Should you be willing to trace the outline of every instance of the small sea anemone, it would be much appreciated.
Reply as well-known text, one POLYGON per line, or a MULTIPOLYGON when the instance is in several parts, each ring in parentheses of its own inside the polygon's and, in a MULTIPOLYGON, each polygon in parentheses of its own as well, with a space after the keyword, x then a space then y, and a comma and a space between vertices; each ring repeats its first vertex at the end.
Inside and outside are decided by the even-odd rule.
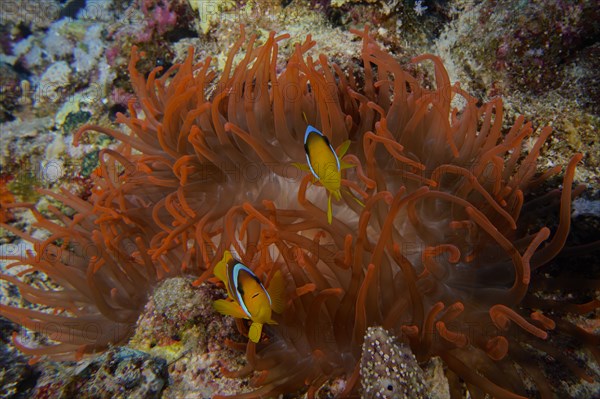
MULTIPOLYGON (((583 188, 571 189, 579 155, 575 155, 564 172, 563 189, 525 202, 525 194, 561 170, 555 167, 536 176, 536 161, 551 129, 545 127, 528 154, 522 154, 523 143, 534 131, 520 116, 504 135, 502 102, 498 97, 483 105, 450 81, 440 59, 430 54, 415 58, 412 62, 434 64, 435 88, 425 88, 363 31, 362 63, 357 71, 345 71, 321 54, 316 60, 307 54, 314 44, 310 37, 298 45, 283 70, 278 65, 278 43, 287 36, 271 34, 261 46, 252 35, 245 55, 234 68, 234 58, 246 41, 242 30, 220 77, 210 70, 211 59, 195 64, 192 50, 185 61, 162 73, 158 67, 145 79, 135 67, 142 55, 134 48, 129 69, 139 108, 130 101, 128 116, 119 114, 116 120, 130 128, 130 133, 88 124, 75 134, 79 141, 90 131, 104 132, 122 142, 120 149, 101 152, 101 172, 89 204, 66 193, 54 196, 76 211, 71 218, 55 212, 62 225, 39 218, 40 226, 52 234, 35 254, 14 263, 31 265, 22 274, 41 269, 63 288, 56 291, 37 291, 15 277, 1 276, 19 287, 29 301, 64 310, 67 316, 1 306, 1 314, 42 333, 52 324, 84 320, 102 327, 103 334, 92 341, 58 334, 51 336, 59 345, 35 348, 20 347, 24 352, 61 359, 93 352, 111 343, 123 342, 127 335, 108 337, 103 329, 134 321, 150 286, 165 275, 190 272, 205 282, 226 249, 232 251, 259 276, 271 277, 279 269, 285 277, 288 304, 277 325, 266 326, 260 343, 229 343, 247 352, 248 365, 237 371, 225 371, 230 378, 255 374, 255 390, 235 397, 254 398, 307 390, 310 397, 331 377, 346 376, 345 396, 357 391, 361 349, 367 327, 380 325, 409 346, 419 362, 438 355, 447 365, 452 397, 460 397, 463 383, 473 397, 517 398, 529 394, 526 382, 532 382, 543 398, 553 397, 545 376, 534 357, 545 352, 586 380, 593 380, 588 371, 557 349, 554 340, 566 336, 592 351, 598 362, 598 338, 571 324, 564 316, 567 310, 586 314, 600 307, 598 299, 574 306, 537 292, 561 286, 560 282, 535 272, 559 254, 569 233, 571 197, 583 188), (305 161, 303 139, 308 123, 323 132, 335 148, 347 140, 352 141, 344 161, 356 166, 344 172, 342 200, 334 203, 332 224, 327 223, 325 189, 311 184, 311 176, 291 166, 305 161), (552 235, 549 228, 532 229, 537 218, 558 195, 560 223, 552 235), (54 263, 41 255, 51 246, 63 251, 54 263), (78 243, 96 248, 95 256, 80 255, 78 243)), ((592 292, 600 287, 599 281, 589 280, 577 287, 592 292)), ((239 322, 242 335, 248 327, 239 322)), ((27 240, 34 239, 11 228, 27 240)))

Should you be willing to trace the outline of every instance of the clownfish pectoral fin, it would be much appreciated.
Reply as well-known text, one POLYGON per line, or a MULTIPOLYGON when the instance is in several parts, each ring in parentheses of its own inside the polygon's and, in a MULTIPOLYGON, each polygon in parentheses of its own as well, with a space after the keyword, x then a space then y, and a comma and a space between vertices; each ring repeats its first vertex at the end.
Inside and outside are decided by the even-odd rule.
POLYGON ((352 168, 358 166, 353 164, 346 162, 342 160, 343 157, 346 153, 351 143, 351 140, 347 140, 341 144, 336 151, 340 164, 340 170, 342 170, 352 168))
POLYGON ((269 284, 267 291, 271 300, 271 307, 274 312, 280 314, 282 313, 285 307, 285 283, 282 274, 278 269, 273 276, 269 284))
POLYGON ((253 322, 250 327, 249 331, 248 336, 251 341, 255 343, 258 343, 261 337, 263 324, 255 322, 253 322))
POLYGON ((307 172, 311 172, 309 167, 307 164, 303 164, 295 162, 293 162, 292 165, 300 170, 307 172))
POLYGON ((312 172, 310 168, 307 164, 303 164, 295 162, 291 164, 292 165, 302 171, 306 172, 311 173, 312 177, 311 182, 311 184, 313 184, 317 182, 319 180, 313 175, 312 174, 312 172))
POLYGON ((336 149, 336 153, 340 163, 340 170, 342 170, 352 168, 358 166, 344 161, 342 159, 346 153, 349 148, 351 141, 350 140, 346 140, 336 149))
POLYGON ((235 318, 249 318, 246 314, 240 306, 240 305, 235 302, 222 299, 220 299, 213 302, 213 308, 218 312, 224 315, 231 316, 235 318))
POLYGON ((348 163, 342 160, 340 160, 340 170, 349 169, 357 166, 358 165, 348 163))
POLYGON ((349 140, 345 140, 336 150, 337 157, 341 159, 346 153, 349 148, 351 141, 349 140))

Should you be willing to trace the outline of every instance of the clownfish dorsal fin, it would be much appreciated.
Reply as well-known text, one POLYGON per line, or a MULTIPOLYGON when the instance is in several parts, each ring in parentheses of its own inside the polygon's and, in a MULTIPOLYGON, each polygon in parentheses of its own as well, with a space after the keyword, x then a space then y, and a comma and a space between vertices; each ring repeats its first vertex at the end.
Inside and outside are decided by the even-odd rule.
POLYGON ((225 250, 223 257, 217 264, 214 269, 214 274, 217 278, 223 282, 228 293, 230 292, 228 281, 227 272, 227 264, 232 258, 231 253, 227 250, 225 250))
POLYGON ((285 283, 281 273, 278 269, 273 276, 269 284, 267 291, 270 297, 271 301, 271 307, 274 312, 280 314, 282 313, 285 307, 285 283))
POLYGON ((305 113, 306 112, 302 112, 303 117, 304 121, 308 124, 308 119, 305 113))
POLYGON ((233 258, 230 251, 226 250, 223 253, 223 257, 215 267, 215 269, 213 272, 218 279, 222 281, 228 294, 230 298, 234 298, 232 288, 229 283, 229 277, 227 274, 227 265, 233 258))

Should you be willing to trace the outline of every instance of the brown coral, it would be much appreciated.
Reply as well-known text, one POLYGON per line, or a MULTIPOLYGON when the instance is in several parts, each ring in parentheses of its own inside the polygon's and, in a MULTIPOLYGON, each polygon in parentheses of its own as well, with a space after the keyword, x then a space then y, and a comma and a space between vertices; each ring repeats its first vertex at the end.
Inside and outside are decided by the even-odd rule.
MULTIPOLYGON (((107 133, 123 143, 120 151, 105 150, 102 155, 102 174, 90 205, 63 193, 64 202, 78 212, 71 218, 58 214, 63 226, 40 219, 40 224, 54 235, 39 248, 60 247, 65 255, 78 254, 70 245, 80 239, 98 248, 98 256, 50 263, 40 256, 18 261, 50 275, 66 290, 38 292, 9 276, 2 277, 18 285, 31 301, 68 310, 74 319, 117 325, 134 321, 148 287, 164 275, 195 272, 203 282, 226 249, 231 249, 260 276, 281 270, 286 279, 289 305, 276 326, 268 326, 262 342, 231 344, 247 352, 248 366, 227 375, 244 376, 255 372, 256 391, 237 396, 241 399, 308 389, 310 397, 330 376, 347 375, 346 395, 357 389, 358 361, 365 332, 368 326, 381 325, 409 344, 418 361, 440 355, 453 375, 464 380, 472 396, 519 397, 526 394, 522 370, 545 398, 552 395, 545 378, 530 355, 532 348, 552 355, 583 378, 592 379, 587 371, 553 348, 548 341, 563 334, 574 337, 597 354, 598 337, 582 331, 553 311, 565 305, 533 296, 530 286, 536 270, 549 262, 563 247, 569 230, 573 175, 580 155, 575 156, 566 169, 562 191, 526 202, 524 193, 560 171, 557 167, 536 176, 536 161, 551 129, 545 128, 529 153, 521 156, 522 141, 534 132, 520 117, 506 134, 502 134, 503 111, 500 98, 478 107, 477 100, 450 83, 440 59, 429 54, 412 60, 435 64, 435 88, 427 90, 364 32, 357 32, 363 39, 361 71, 346 73, 322 55, 315 59, 306 54, 314 44, 309 37, 294 52, 283 71, 278 70, 277 43, 286 37, 271 34, 264 44, 255 47, 255 37, 250 38, 246 55, 234 69, 233 59, 245 41, 243 35, 233 48, 220 79, 210 69, 210 59, 194 65, 192 55, 157 78, 158 68, 146 80, 135 68, 140 55, 134 48, 130 65, 131 78, 143 117, 130 102, 128 116, 118 115, 118 121, 130 127, 130 134, 90 124, 79 130, 78 137, 91 130, 107 133), (334 223, 327 224, 325 190, 309 186, 311 178, 300 174, 290 163, 304 161, 302 141, 307 121, 327 135, 334 147, 348 139, 353 142, 344 160, 357 166, 345 174, 342 202, 334 204, 334 223), (532 232, 528 221, 538 213, 539 204, 560 195, 560 222, 552 238, 548 227, 532 232), (536 310, 523 308, 534 299, 536 310)), ((57 334, 58 347, 22 348, 25 352, 67 357, 69 351, 84 354, 127 337, 120 334, 115 341, 103 336, 94 343, 57 334)), ((2 314, 28 327, 43 331, 51 322, 66 323, 58 316, 3 306, 2 314)), ((454 397, 460 394, 460 379, 450 379, 454 397)), ((583 313, 599 308, 597 300, 580 307, 583 313)), ((588 280, 583 288, 598 289, 598 281, 588 280)), ((539 287, 552 286, 545 280, 539 287)))

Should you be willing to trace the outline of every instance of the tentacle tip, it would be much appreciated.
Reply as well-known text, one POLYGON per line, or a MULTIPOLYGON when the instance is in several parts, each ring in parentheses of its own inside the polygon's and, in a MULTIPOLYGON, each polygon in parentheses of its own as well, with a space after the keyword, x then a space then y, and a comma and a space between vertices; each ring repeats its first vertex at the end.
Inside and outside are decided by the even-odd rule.
POLYGON ((202 283, 203 282, 202 279, 199 278, 195 280, 191 283, 193 287, 199 287, 202 283))
MULTIPOLYGON (((230 370, 224 366, 223 365, 220 369, 221 374, 225 377, 228 378, 235 378, 236 376, 236 372, 230 370)), ((212 397, 215 398, 219 395, 215 396, 212 397)))

